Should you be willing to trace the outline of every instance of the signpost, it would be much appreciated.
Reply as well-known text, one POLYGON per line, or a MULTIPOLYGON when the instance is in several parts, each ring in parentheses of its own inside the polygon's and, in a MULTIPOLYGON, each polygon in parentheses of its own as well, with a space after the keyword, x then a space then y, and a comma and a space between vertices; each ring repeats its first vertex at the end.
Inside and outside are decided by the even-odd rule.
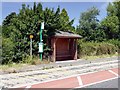
POLYGON ((44 27, 44 22, 41 23, 40 34, 40 40, 39 47, 40 59, 42 62, 42 57, 43 49, 43 45, 42 34, 44 27))
POLYGON ((33 35, 30 35, 30 55, 32 61, 32 41, 33 35))

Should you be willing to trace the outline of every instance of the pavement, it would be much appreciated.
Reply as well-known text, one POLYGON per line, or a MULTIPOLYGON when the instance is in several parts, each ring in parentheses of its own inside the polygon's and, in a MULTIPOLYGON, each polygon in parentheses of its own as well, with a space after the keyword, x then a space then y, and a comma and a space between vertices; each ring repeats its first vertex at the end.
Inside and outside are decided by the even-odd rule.
MULTIPOLYGON (((65 88, 63 89, 67 88, 66 89, 70 88, 68 89, 73 88, 83 88, 88 86, 89 87, 91 85, 95 84, 100 83, 111 80, 118 79, 118 72, 120 69, 120 68, 115 68, 107 70, 97 72, 93 72, 79 75, 69 77, 57 79, 56 80, 52 80, 43 82, 39 82, 35 84, 31 84, 26 86, 27 85, 20 87, 16 87, 19 88, 20 88, 24 90, 26 87, 27 89, 28 90, 31 88, 49 88, 47 89, 52 88, 65 88)), ((93 87, 92 85, 91 87, 93 87)), ((108 88, 110 88, 109 86, 108 88)), ((14 88, 12 89, 14 90, 14 88)))

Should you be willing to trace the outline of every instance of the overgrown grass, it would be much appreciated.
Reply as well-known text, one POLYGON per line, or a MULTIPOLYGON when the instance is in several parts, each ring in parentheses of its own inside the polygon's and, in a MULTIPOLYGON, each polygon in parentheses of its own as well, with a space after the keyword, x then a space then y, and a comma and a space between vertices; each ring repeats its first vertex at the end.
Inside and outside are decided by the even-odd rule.
POLYGON ((16 63, 18 64, 14 63, 10 63, 12 64, 2 65, 0 65, 0 71, 2 71, 6 72, 6 71, 10 73, 13 73, 14 72, 15 74, 16 70, 23 68, 21 67, 25 67, 29 65, 28 64, 16 63))
POLYGON ((8 64, 4 65, 0 65, 0 71, 2 71, 12 73, 16 73, 18 69, 19 70, 23 68, 26 68, 28 66, 37 65, 44 64, 48 64, 51 62, 47 60, 45 60, 45 59, 41 61, 39 58, 40 57, 33 56, 33 58, 32 60, 30 56, 29 56, 25 58, 20 62, 18 63, 9 62, 8 64))
POLYGON ((89 60, 94 60, 100 58, 104 58, 109 57, 118 56, 118 53, 114 54, 108 55, 110 54, 105 55, 93 56, 86 56, 82 57, 82 59, 89 60))

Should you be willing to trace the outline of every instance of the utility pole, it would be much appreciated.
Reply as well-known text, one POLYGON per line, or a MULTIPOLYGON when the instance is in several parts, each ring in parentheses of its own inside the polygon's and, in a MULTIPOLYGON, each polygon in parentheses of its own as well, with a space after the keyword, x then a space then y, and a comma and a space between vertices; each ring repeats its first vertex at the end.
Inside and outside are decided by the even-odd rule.
POLYGON ((40 32, 40 40, 39 47, 40 59, 42 62, 42 57, 43 49, 43 45, 42 34, 44 27, 44 22, 41 23, 40 32))

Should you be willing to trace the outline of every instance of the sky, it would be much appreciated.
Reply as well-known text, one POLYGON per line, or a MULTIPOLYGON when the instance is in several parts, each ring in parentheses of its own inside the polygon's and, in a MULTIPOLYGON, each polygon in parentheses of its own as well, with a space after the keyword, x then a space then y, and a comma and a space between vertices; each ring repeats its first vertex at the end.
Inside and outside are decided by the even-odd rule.
MULTIPOLYGON (((99 20, 101 20, 106 17, 107 14, 106 9, 106 8, 108 4, 108 2, 42 2, 43 8, 44 9, 47 7, 51 8, 55 8, 55 11, 57 7, 60 6, 61 10, 64 8, 66 9, 70 18, 70 20, 75 19, 73 26, 75 26, 75 28, 78 24, 80 16, 81 13, 86 11, 88 9, 94 6, 98 8, 100 11, 100 15, 98 17, 99 20)), ((4 20, 6 16, 10 14, 11 12, 15 12, 18 13, 19 11, 19 9, 21 9, 23 3, 27 4, 28 6, 29 4, 31 8, 33 6, 33 2, 2 2, 1 4, 0 2, 0 7, 3 7, 1 8, 0 9, 1 12, 2 10, 1 14, 2 12, 2 17, 0 17, 1 18, 0 21, 0 25, 1 25, 3 20, 4 20)))

